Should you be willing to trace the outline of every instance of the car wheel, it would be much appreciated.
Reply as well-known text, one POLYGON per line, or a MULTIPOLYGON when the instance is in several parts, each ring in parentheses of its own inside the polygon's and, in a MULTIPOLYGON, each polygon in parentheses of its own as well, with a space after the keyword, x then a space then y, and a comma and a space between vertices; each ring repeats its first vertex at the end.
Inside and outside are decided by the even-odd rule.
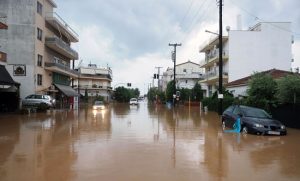
POLYGON ((249 133, 248 132, 248 129, 245 125, 242 129, 242 133, 245 134, 249 133))

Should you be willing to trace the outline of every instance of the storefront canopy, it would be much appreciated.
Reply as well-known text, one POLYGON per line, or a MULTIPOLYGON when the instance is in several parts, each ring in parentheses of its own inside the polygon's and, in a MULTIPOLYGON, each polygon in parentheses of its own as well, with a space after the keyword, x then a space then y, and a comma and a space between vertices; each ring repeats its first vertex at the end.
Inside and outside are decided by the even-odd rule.
POLYGON ((78 94, 72 87, 64 85, 56 84, 54 84, 55 86, 56 87, 65 95, 68 97, 77 97, 78 95, 78 94))
POLYGON ((10 75, 6 69, 5 66, 1 65, 0 66, 0 85, 12 85, 19 84, 15 82, 10 75))

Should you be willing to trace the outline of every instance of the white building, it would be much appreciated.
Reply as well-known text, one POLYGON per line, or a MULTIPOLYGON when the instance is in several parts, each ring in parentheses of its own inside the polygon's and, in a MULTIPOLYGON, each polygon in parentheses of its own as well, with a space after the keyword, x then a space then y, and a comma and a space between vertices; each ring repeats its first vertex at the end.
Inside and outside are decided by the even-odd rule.
MULTIPOLYGON (((287 22, 263 22, 258 24, 246 31, 240 30, 230 30, 229 35, 223 37, 223 84, 248 76, 256 72, 266 71, 272 69, 277 69, 286 71, 290 71, 292 59, 292 44, 291 23, 287 22)), ((210 44, 205 44, 200 50, 200 52, 205 53, 205 60, 200 63, 201 68, 205 68, 205 80, 199 82, 207 85, 207 92, 206 96, 211 96, 214 91, 217 90, 219 73, 219 53, 219 44, 218 37, 217 37, 208 43, 210 44)))
POLYGON ((94 64, 90 64, 86 67, 79 67, 78 72, 79 70, 79 77, 78 81, 75 81, 75 87, 78 92, 78 83, 79 85, 79 91, 81 95, 85 95, 86 90, 89 97, 103 96, 106 101, 110 101, 111 97, 112 89, 111 85, 112 79, 112 71, 109 67, 107 68, 99 68, 94 64))
MULTIPOLYGON (((202 79, 202 72, 200 68, 199 64, 189 61, 179 64, 176 65, 176 86, 178 89, 185 88, 192 89, 197 82, 201 79, 202 79)), ((167 68, 167 70, 163 73, 162 80, 162 90, 165 91, 169 82, 173 80, 174 76, 174 69, 172 68, 167 68)))

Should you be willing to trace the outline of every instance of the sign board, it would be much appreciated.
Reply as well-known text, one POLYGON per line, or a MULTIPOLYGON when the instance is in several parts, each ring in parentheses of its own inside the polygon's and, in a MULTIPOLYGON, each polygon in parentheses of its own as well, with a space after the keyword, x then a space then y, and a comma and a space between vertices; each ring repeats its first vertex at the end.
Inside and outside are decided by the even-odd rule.
POLYGON ((223 99, 223 94, 218 94, 218 98, 221 99, 223 99))

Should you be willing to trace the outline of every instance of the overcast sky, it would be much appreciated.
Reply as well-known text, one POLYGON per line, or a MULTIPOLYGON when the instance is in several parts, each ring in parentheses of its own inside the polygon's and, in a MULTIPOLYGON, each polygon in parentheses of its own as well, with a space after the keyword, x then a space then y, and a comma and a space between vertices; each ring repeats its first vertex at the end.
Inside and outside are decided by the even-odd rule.
MULTIPOLYGON (((117 84, 130 82, 133 88, 139 88, 142 93, 146 93, 154 73, 157 73, 157 66, 162 67, 161 72, 174 65, 171 59, 171 52, 173 48, 168 46, 169 43, 182 43, 182 46, 177 48, 177 64, 190 60, 198 64, 203 59, 204 55, 199 54, 199 47, 215 36, 211 34, 205 33, 206 29, 211 31, 218 32, 218 8, 215 0, 121 0, 55 0, 58 6, 56 11, 79 35, 79 43, 73 46, 79 53, 79 57, 83 60, 84 65, 91 63, 104 67, 108 66, 112 68, 113 72, 113 87, 117 84)), ((283 21, 292 23, 292 31, 295 41, 293 45, 294 67, 300 66, 300 0, 245 0, 242 2, 239 0, 224 0, 223 19, 224 34, 226 35, 225 26, 230 26, 231 30, 236 29, 236 24, 237 15, 241 15, 242 22, 242 26, 245 30, 259 22, 266 21, 273 21, 278 22, 283 21)))

